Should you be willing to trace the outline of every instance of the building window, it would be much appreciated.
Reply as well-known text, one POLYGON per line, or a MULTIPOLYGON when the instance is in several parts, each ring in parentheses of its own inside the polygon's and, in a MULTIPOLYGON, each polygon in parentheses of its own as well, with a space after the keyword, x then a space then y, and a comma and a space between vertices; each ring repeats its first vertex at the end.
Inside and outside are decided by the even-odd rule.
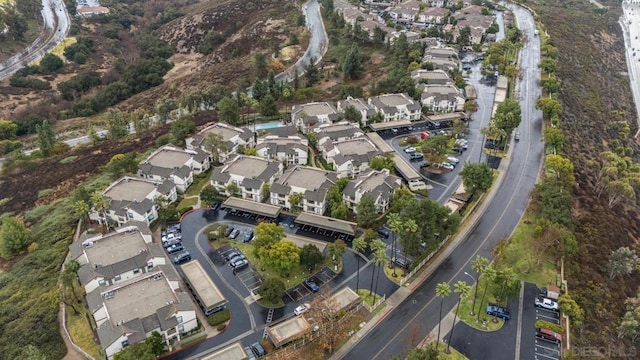
POLYGON ((121 344, 123 348, 127 348, 125 347, 129 346, 129 342, 128 339, 126 339, 122 341, 121 344))
POLYGON ((176 319, 178 323, 182 323, 183 321, 183 317, 181 316, 177 316, 176 319))
POLYGON ((116 275, 114 278, 114 281, 118 281, 121 280, 121 276, 120 275, 116 275))
POLYGON ((153 262, 148 262, 147 265, 147 269, 151 269, 153 266, 153 262))
POLYGON ((133 274, 138 274, 142 271, 139 269, 134 269, 133 272, 133 274))
POLYGON ((179 333, 183 333, 184 331, 184 326, 180 325, 178 327, 178 331, 179 333))
POLYGON ((99 285, 105 285, 106 283, 104 279, 99 279, 98 281, 99 285))

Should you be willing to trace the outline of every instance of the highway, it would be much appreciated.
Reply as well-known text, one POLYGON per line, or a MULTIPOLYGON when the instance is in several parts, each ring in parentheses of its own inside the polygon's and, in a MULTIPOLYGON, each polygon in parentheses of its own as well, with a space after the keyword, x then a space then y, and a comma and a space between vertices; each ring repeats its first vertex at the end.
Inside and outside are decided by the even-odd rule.
MULTIPOLYGON (((513 11, 519 27, 523 32, 525 42, 520 54, 519 63, 522 76, 516 90, 517 97, 520 101, 522 110, 522 122, 519 128, 521 139, 519 143, 512 143, 513 148, 510 157, 510 164, 497 194, 489 204, 486 211, 468 235, 443 263, 404 301, 394 309, 382 320, 346 354, 345 359, 388 359, 396 355, 404 354, 420 340, 424 338, 437 326, 440 301, 435 295, 436 284, 442 282, 454 283, 461 280, 469 281, 464 272, 472 272, 469 263, 477 254, 492 259, 492 250, 500 240, 510 235, 520 220, 527 206, 530 194, 535 184, 543 158, 543 144, 541 140, 542 120, 542 113, 535 109, 535 103, 541 93, 538 85, 540 76, 537 66, 540 56, 540 46, 538 38, 533 35, 535 27, 532 15, 522 8, 512 5, 506 5, 513 11)), ((456 304, 456 296, 450 296, 444 299, 444 312, 449 312, 456 304)), ((505 356, 514 359, 516 349, 512 348, 513 353, 505 356)), ((443 335, 449 330, 443 328, 443 335)))
POLYGON ((58 45, 66 36, 69 30, 71 21, 67 10, 63 0, 42 0, 42 7, 41 11, 43 19, 43 29, 38 38, 22 52, 13 56, 0 64, 0 80, 4 80, 12 75, 24 66, 38 60, 58 45))

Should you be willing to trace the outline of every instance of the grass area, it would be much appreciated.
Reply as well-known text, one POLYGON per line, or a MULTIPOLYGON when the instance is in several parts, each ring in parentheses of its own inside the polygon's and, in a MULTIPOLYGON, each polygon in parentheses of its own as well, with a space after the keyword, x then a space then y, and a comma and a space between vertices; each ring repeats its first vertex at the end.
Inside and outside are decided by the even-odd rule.
POLYGON ((181 340, 180 344, 181 344, 182 347, 184 347, 191 344, 202 341, 202 340, 206 339, 207 335, 206 333, 202 332, 202 333, 190 337, 186 339, 181 340))
POLYGON ((76 43, 77 41, 75 37, 68 37, 70 38, 66 38, 51 51, 51 53, 58 56, 64 60, 66 60, 64 53, 65 48, 71 45, 76 43))
POLYGON ((76 159, 77 161, 78 156, 69 156, 59 161, 60 164, 66 164, 74 162, 76 159))
POLYGON ((468 358, 459 352, 454 348, 453 347, 449 347, 450 352, 446 353, 447 344, 440 342, 438 349, 438 360, 468 360, 468 358))
POLYGON ((481 304, 482 297, 482 293, 484 289, 484 281, 478 291, 475 307, 475 315, 471 316, 471 310, 473 303, 473 293, 475 289, 475 286, 471 288, 470 295, 461 302, 458 312, 458 317, 468 325, 479 330, 488 331, 495 331, 500 329, 504 324, 504 320, 498 318, 498 322, 493 322, 494 318, 486 314, 486 307, 488 303, 496 301, 492 294, 487 293, 483 302, 481 304), (480 312, 480 320, 478 323, 478 312, 480 312))
POLYGON ((197 205, 198 199, 197 197, 192 197, 194 198, 185 198, 177 205, 177 209, 182 209, 188 207, 194 207, 197 205))
POLYGON ((192 185, 187 189, 186 196, 199 195, 202 189, 209 181, 209 176, 212 170, 209 170, 209 171, 194 177, 194 181, 192 185))
POLYGON ((373 304, 381 298, 381 296, 377 294, 373 293, 370 295, 370 290, 368 289, 357 289, 357 294, 363 299, 364 303, 368 305, 369 306, 373 306, 373 304))
POLYGON ((263 298, 259 299, 261 300, 255 301, 261 306, 267 308, 280 308, 285 306, 285 305, 284 301, 280 299, 276 302, 271 302, 263 298))
POLYGON ((38 191, 38 198, 41 198, 46 196, 52 193, 53 191, 53 189, 43 189, 38 191))
POLYGON ((87 320, 86 310, 83 306, 79 305, 75 307, 80 311, 80 315, 75 315, 73 311, 69 306, 66 310, 67 318, 67 324, 68 330, 74 342, 95 359, 101 358, 102 349, 94 340, 94 334, 87 320))
POLYGON ((396 277, 393 276, 394 270, 394 269, 389 267, 389 262, 386 262, 384 266, 384 272, 388 279, 400 285, 400 281, 405 274, 404 270, 396 266, 395 269, 396 277))
POLYGON ((554 254, 543 253, 541 255, 539 251, 534 251, 531 240, 535 238, 534 230, 535 226, 529 219, 524 217, 515 230, 508 244, 501 255, 497 265, 511 267, 519 279, 536 284, 541 287, 551 284, 555 284, 557 272, 554 258, 554 254))

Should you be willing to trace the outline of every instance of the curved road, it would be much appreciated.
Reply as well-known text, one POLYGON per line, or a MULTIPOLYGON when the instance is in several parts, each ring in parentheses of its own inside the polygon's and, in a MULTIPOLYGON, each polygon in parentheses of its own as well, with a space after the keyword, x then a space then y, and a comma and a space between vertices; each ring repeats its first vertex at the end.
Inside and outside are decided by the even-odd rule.
MULTIPOLYGON (((519 28, 523 31, 526 41, 520 53, 519 61, 522 77, 517 87, 517 96, 521 103, 522 113, 522 122, 519 128, 522 140, 516 144, 512 143, 513 148, 510 157, 510 164, 497 194, 489 204, 486 211, 468 235, 435 272, 425 281, 403 302, 395 308, 346 354, 345 359, 387 359, 406 352, 418 341, 427 336, 438 323, 439 300, 435 295, 436 284, 442 282, 454 283, 460 280, 468 281, 464 271, 471 272, 469 262, 477 255, 492 258, 492 250, 501 239, 509 236, 520 220, 529 200, 529 194, 535 184, 543 159, 543 143, 541 139, 542 115, 535 107, 535 103, 540 94, 538 83, 540 76, 537 66, 540 56, 540 46, 538 38, 533 35, 535 25, 532 15, 522 8, 512 5, 508 5, 516 17, 519 28)), ((457 304, 454 295, 444 299, 445 314, 457 304)), ((515 348, 513 354, 506 354, 506 357, 515 358, 515 348)), ((444 336, 449 329, 443 329, 444 336)))
POLYGON ((8 59, 0 64, 0 80, 4 80, 12 75, 27 64, 31 63, 39 59, 58 45, 66 36, 70 27, 70 18, 63 0, 42 0, 42 7, 41 11, 43 19, 43 30, 37 39, 22 52, 8 59))

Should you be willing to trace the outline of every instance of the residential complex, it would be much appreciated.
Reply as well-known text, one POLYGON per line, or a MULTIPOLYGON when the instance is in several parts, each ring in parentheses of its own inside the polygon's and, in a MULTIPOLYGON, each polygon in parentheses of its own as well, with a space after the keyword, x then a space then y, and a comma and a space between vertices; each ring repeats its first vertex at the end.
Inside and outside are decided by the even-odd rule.
POLYGON ((462 91, 453 84, 443 85, 427 85, 429 84, 423 86, 423 91, 421 97, 422 105, 429 110, 435 112, 450 112, 463 111, 466 99, 462 91))
POLYGON ((364 137, 357 138, 333 142, 325 142, 321 148, 323 157, 328 164, 331 164, 339 177, 353 177, 368 169, 370 161, 377 156, 382 156, 382 154, 371 141, 364 137))
POLYGON ((361 117, 360 121, 363 127, 367 125, 370 119, 378 113, 364 100, 359 98, 347 97, 347 99, 341 100, 337 102, 337 110, 343 114, 349 106, 353 107, 360 113, 361 117))
POLYGON ((422 84, 435 85, 444 85, 450 83, 452 81, 446 71, 442 70, 435 70, 431 71, 427 70, 419 69, 411 72, 411 77, 415 80, 418 85, 422 84))
POLYGON ((343 191, 343 199, 349 208, 357 214, 357 206, 364 195, 371 197, 378 212, 381 213, 388 210, 394 191, 401 186, 402 182, 400 178, 391 174, 387 169, 381 171, 371 170, 350 181, 343 191))
POLYGON ((256 149, 258 156, 268 160, 277 161, 285 164, 286 165, 306 165, 308 161, 308 151, 309 153, 308 141, 305 137, 295 134, 297 135, 286 136, 282 136, 266 135, 268 136, 258 138, 256 149))
POLYGON ((419 103, 411 98, 408 94, 385 94, 369 98, 368 103, 376 112, 382 114, 384 122, 400 120, 405 120, 416 121, 421 119, 421 107, 419 103))
POLYGON ((283 168, 283 164, 277 161, 266 160, 260 157, 237 155, 225 164, 214 169, 211 175, 210 181, 212 186, 222 193, 228 196, 238 196, 244 199, 260 202, 262 199, 262 190, 264 185, 272 185, 278 175, 282 174, 283 168))
POLYGON ((270 204, 290 209, 293 207, 298 207, 303 211, 321 215, 325 212, 326 198, 327 193, 330 187, 338 180, 337 173, 316 168, 301 166, 293 166, 288 169, 278 180, 271 185, 270 192, 270 204), (302 198, 299 204, 291 204, 290 197, 294 194, 301 194, 302 198))
POLYGON ((319 147, 326 143, 341 141, 358 138, 364 136, 364 131, 356 124, 345 121, 337 123, 324 125, 315 129, 317 136, 317 142, 319 147))
POLYGON ((218 153, 219 157, 218 161, 222 163, 226 161, 235 153, 237 153, 238 147, 251 147, 255 145, 253 131, 245 128, 238 128, 222 122, 219 122, 207 127, 192 137, 185 140, 187 149, 191 150, 198 149, 209 151, 206 139, 211 134, 215 134, 221 137, 222 142, 225 144, 222 148, 218 149, 218 153))
POLYGON ((141 162, 139 166, 138 175, 146 179, 157 181, 171 180, 175 184, 178 191, 184 193, 193 182, 193 176, 208 170, 210 166, 209 158, 209 154, 200 149, 186 150, 181 149, 168 145, 156 149, 146 160, 141 162))
POLYGON ((176 185, 172 182, 168 180, 161 181, 156 181, 134 177, 125 176, 113 183, 102 192, 107 206, 103 209, 96 208, 96 203, 88 215, 90 219, 104 225, 107 224, 114 224, 121 226, 129 221, 140 221, 149 224, 158 217, 156 202, 161 198, 166 202, 170 203, 177 200, 177 194, 176 185))
POLYGON ((306 133, 320 125, 334 122, 339 119, 339 114, 333 105, 327 102, 313 102, 315 103, 310 103, 298 105, 293 105, 291 113, 291 120, 298 129, 304 133, 306 133))

